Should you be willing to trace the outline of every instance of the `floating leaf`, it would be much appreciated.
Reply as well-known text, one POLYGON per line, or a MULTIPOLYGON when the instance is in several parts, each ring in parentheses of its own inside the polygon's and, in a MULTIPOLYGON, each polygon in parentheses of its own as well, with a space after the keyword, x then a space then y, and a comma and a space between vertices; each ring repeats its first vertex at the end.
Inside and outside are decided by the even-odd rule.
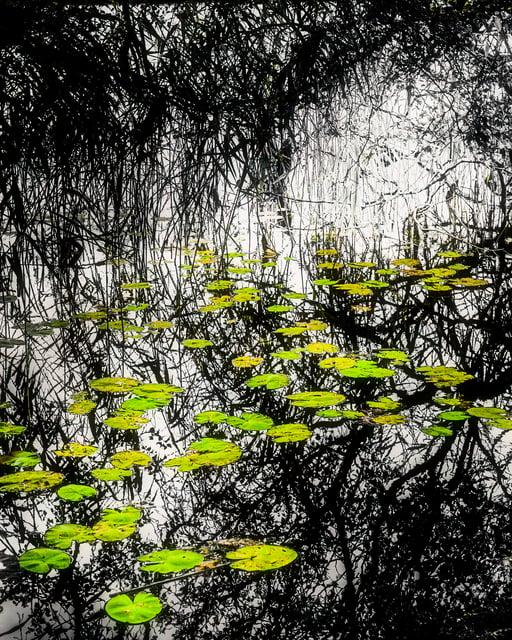
POLYGON ((147 289, 151 288, 152 285, 148 282, 132 282, 130 283, 124 283, 120 285, 121 290, 132 290, 147 289))
POLYGON ((353 367, 357 364, 357 360, 353 358, 347 357, 330 357, 322 360, 318 363, 319 367, 327 369, 334 368, 340 371, 353 367))
POLYGON ((378 424, 390 425, 399 424, 405 423, 406 419, 405 416, 398 414, 387 414, 385 415, 373 416, 371 419, 372 422, 378 424))
POLYGON ((107 418, 104 422, 106 425, 114 429, 125 430, 135 430, 140 428, 144 424, 148 423, 150 421, 148 419, 142 416, 136 414, 134 415, 118 416, 114 416, 107 418))
POLYGON ((260 413, 248 413, 242 413, 241 417, 227 417, 225 422, 230 425, 243 430, 250 430, 254 431, 265 430, 273 426, 273 419, 260 413))
POLYGON ((432 437, 449 436, 453 435, 453 431, 449 428, 439 425, 433 425, 422 429, 423 433, 432 437))
POLYGON ((436 397, 432 400, 437 404, 441 405, 454 406, 460 406, 464 403, 463 402, 462 400, 457 398, 439 397, 436 397))
POLYGON ((171 400, 171 396, 165 396, 164 398, 158 397, 148 398, 150 397, 137 397, 126 400, 120 405, 120 409, 124 411, 135 412, 142 412, 150 410, 157 409, 167 406, 171 400))
POLYGON ((113 509, 107 508, 102 511, 101 521, 106 522, 112 525, 121 525, 132 524, 139 521, 142 516, 142 511, 130 505, 127 505, 119 509, 113 509))
POLYGON ((304 347, 307 352, 316 354, 333 353, 337 352, 338 348, 334 345, 329 343, 321 342, 314 342, 309 344, 304 347))
POLYGON ((440 388, 455 386, 475 377, 473 375, 460 371, 453 367, 441 366, 422 366, 417 368, 417 371, 423 374, 427 381, 440 388))
POLYGON ((496 418, 495 418, 488 424, 490 424, 495 427, 506 430, 511 429, 512 429, 512 419, 496 418))
POLYGON ((184 456, 173 458, 163 463, 164 467, 177 467, 179 471, 191 471, 202 467, 215 466, 223 466, 237 461, 242 456, 242 450, 236 444, 223 440, 212 438, 204 438, 191 444, 189 448, 191 452, 184 456))
POLYGON ((395 375, 395 371, 387 368, 379 367, 373 360, 358 360, 355 366, 345 369, 339 371, 345 377, 366 379, 369 378, 383 378, 393 376, 395 375))
POLYGON ((332 285, 334 289, 344 291, 349 295, 360 296, 364 297, 367 296, 372 296, 374 292, 373 292, 372 288, 359 283, 344 283, 332 285))
POLYGON ((507 413, 505 409, 498 408, 494 407, 473 407, 466 409, 467 414, 474 417, 491 419, 500 418, 507 413))
POLYGON ((294 326, 290 327, 286 327, 280 328, 274 331, 274 333, 289 336, 295 336, 300 335, 306 332, 308 330, 304 327, 297 326, 294 326))
POLYGON ((205 339, 187 339, 182 341, 182 345, 187 348, 200 349, 208 347, 213 346, 213 342, 209 340, 205 339))
POLYGON ((141 624, 149 621, 156 617, 162 610, 162 603, 157 597, 145 592, 139 592, 134 596, 133 600, 127 595, 123 594, 115 596, 108 601, 105 606, 105 610, 108 616, 116 621, 128 624, 141 624))
POLYGON ((0 421, 0 437, 9 437, 19 435, 25 431, 26 427, 20 425, 16 425, 8 422, 4 422, 0 421))
POLYGON ((138 560, 143 564, 139 567, 143 571, 164 574, 179 572, 192 569, 204 561, 204 556, 196 552, 176 549, 177 550, 162 550, 149 553, 138 557, 138 560))
POLYGON ((85 399, 73 402, 67 409, 68 413, 76 415, 85 415, 89 413, 97 407, 96 403, 91 400, 85 399))
POLYGON ((268 312, 273 313, 284 313, 289 312, 294 310, 294 306, 290 305, 286 305, 274 304, 276 305, 271 305, 266 308, 268 312))
POLYGON ((131 390, 132 393, 137 396, 142 398, 167 400, 177 393, 182 393, 184 389, 177 386, 165 383, 145 383, 139 385, 131 390))
POLYGON ((272 352, 270 355, 273 357, 285 360, 296 360, 301 358, 301 353, 295 350, 282 350, 284 351, 272 352))
POLYGON ((319 278, 312 281, 315 286, 327 286, 336 285, 339 281, 340 280, 325 278, 319 278))
POLYGON ((97 391, 107 393, 125 393, 130 391, 135 387, 137 387, 140 383, 136 380, 132 378, 116 377, 109 377, 105 378, 101 378, 90 381, 89 386, 97 391))
POLYGON ((267 433, 274 441, 279 443, 294 442, 306 440, 312 436, 312 432, 308 429, 306 425, 302 423, 291 423, 289 424, 276 425, 268 429, 267 433))
POLYGON ((450 279, 449 283, 457 287, 470 288, 486 287, 491 283, 487 280, 468 277, 462 278, 450 279))
POLYGON ((452 411, 445 411, 438 414, 438 417, 444 420, 451 421, 464 421, 470 417, 467 412, 454 410, 452 411))
POLYGON ((126 539, 135 533, 137 527, 133 524, 115 524, 104 521, 99 521, 90 529, 94 538, 103 542, 115 542, 126 539))
POLYGON ((231 280, 216 280, 206 284, 205 288, 209 291, 224 290, 228 289, 234 286, 234 282, 231 280))
POLYGON ((26 451, 14 451, 9 454, 0 456, 0 465, 5 465, 17 467, 33 467, 40 463, 40 458, 38 454, 34 452, 26 451))
POLYGON ((55 486, 61 484, 64 479, 63 474, 49 471, 23 471, 11 474, 0 477, 0 492, 29 492, 37 490, 44 490, 55 486))
POLYGON ((308 392, 301 392, 285 396, 291 401, 294 406, 308 408, 316 408, 340 404, 345 401, 346 397, 342 394, 328 391, 312 391, 308 392))
POLYGON ((381 349, 375 353, 375 357, 376 356, 380 358, 392 360, 395 363, 405 363, 409 361, 409 355, 403 351, 395 349, 381 349))
POLYGON ((306 294, 297 292, 292 292, 288 293, 285 293, 281 296, 285 299, 291 300, 295 299, 302 300, 306 298, 306 294))
POLYGON ((90 528, 82 525, 69 523, 54 525, 45 533, 44 538, 45 543, 52 547, 55 547, 59 549, 68 549, 75 542, 79 544, 93 541, 95 538, 90 528))
POLYGON ((99 468, 91 470, 91 475, 96 479, 101 481, 108 482, 119 481, 126 477, 131 477, 132 473, 131 470, 122 469, 116 468, 99 468))
POLYGON ((290 548, 284 546, 260 544, 242 547, 234 551, 226 553, 226 558, 235 561, 231 563, 231 568, 247 571, 266 571, 280 568, 289 564, 297 558, 297 552, 290 548))
POLYGON ((142 452, 134 450, 127 450, 118 452, 111 456, 110 461, 113 467, 120 469, 129 469, 135 466, 145 467, 151 463, 151 457, 142 452))
POLYGON ((98 447, 91 445, 87 445, 74 442, 65 444, 62 449, 52 451, 57 456, 62 457, 66 457, 81 458, 90 456, 97 452, 98 447))
POLYGON ((218 411, 204 411, 199 413, 194 416, 194 421, 198 424, 208 424, 206 423, 218 424, 224 422, 228 418, 228 414, 218 411))
POLYGON ((67 568, 71 563, 71 557, 66 553, 59 550, 48 548, 34 548, 26 551, 19 556, 19 564, 21 568, 30 572, 41 574, 47 574, 53 569, 61 570, 67 568))
POLYGON ((386 396, 379 396, 378 401, 367 401, 366 404, 370 407, 386 411, 391 411, 400 408, 400 403, 386 396))
POLYGON ((253 377, 245 381, 246 386, 251 387, 249 388, 265 387, 269 390, 273 390, 283 388, 289 384, 289 378, 286 374, 270 373, 253 376, 253 377))
POLYGON ((73 484, 61 486, 57 491, 57 495, 63 500, 71 502, 78 502, 84 499, 94 497, 97 493, 96 489, 88 485, 73 484))
POLYGON ((265 360, 261 357, 247 355, 245 356, 240 356, 232 359, 231 363, 234 367, 241 368, 248 368, 257 366, 265 360))

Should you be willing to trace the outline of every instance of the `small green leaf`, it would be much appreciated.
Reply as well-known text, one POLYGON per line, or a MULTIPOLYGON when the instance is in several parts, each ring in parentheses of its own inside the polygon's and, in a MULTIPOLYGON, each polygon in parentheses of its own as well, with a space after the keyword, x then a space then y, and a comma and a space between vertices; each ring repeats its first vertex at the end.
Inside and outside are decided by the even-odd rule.
POLYGON ((445 411, 438 414, 438 417, 444 420, 451 421, 464 421, 470 417, 466 412, 462 411, 452 410, 454 411, 445 411))
POLYGON ((19 558, 19 564, 21 568, 30 572, 41 574, 47 574, 53 569, 61 570, 67 568, 71 563, 71 557, 63 551, 49 548, 36 548, 25 551, 19 558))
POLYGON ((57 491, 57 495, 63 500, 71 502, 78 502, 96 495, 97 493, 96 489, 88 485, 72 484, 61 486, 57 491))
POLYGON ((275 442, 279 443, 296 442, 306 440, 312 436, 312 432, 308 429, 306 425, 302 423, 291 423, 289 424, 276 425, 268 429, 267 433, 275 442))
POLYGON ((138 560, 142 563, 140 570, 144 571, 164 574, 178 572, 191 569, 203 562, 204 556, 198 553, 192 551, 175 549, 177 550, 162 550, 149 553, 138 557, 138 560))
POLYGON ((0 477, 0 492, 29 492, 37 490, 44 490, 55 486, 62 483, 64 479, 63 474, 46 471, 23 471, 11 474, 0 477))
POLYGON ((208 347, 213 346, 213 342, 209 340, 205 339, 187 339, 182 341, 182 345, 185 347, 195 349, 200 349, 208 347))
POLYGON ((345 401, 346 397, 342 394, 328 391, 312 391, 310 392, 300 392, 286 396, 292 403, 295 406, 307 408, 317 408, 329 406, 334 406, 345 401))
POLYGON ((141 624, 149 621, 156 617, 162 610, 162 603, 157 597, 145 592, 139 592, 134 596, 133 600, 127 595, 123 594, 115 596, 108 601, 105 606, 105 610, 108 616, 116 621, 128 624, 141 624))
POLYGON ((140 382, 132 378, 116 377, 108 377, 106 378, 101 378, 89 381, 89 386, 94 390, 105 393, 126 393, 130 391, 135 387, 139 386, 140 382))
POLYGON ((290 548, 282 546, 261 544, 242 547, 234 551, 226 553, 226 558, 232 560, 231 568, 247 571, 265 571, 277 569, 287 565, 297 558, 297 552, 290 548))
POLYGON ((286 374, 272 373, 268 373, 264 374, 256 375, 245 381, 246 386, 251 387, 249 388, 265 387, 269 390, 273 390, 283 388, 289 384, 289 378, 286 374))
POLYGON ((432 437, 444 437, 453 435, 453 431, 451 429, 441 425, 433 425, 422 429, 423 433, 432 437))
POLYGON ((96 479, 101 481, 108 482, 119 481, 126 477, 131 477, 132 473, 131 470, 122 469, 116 468, 98 468, 96 469, 92 469, 90 473, 96 479))

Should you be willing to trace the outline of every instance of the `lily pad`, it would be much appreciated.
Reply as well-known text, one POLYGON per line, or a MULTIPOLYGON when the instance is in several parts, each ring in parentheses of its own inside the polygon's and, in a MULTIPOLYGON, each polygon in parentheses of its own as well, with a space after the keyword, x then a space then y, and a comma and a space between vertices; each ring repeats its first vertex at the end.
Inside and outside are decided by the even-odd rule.
POLYGON ((62 449, 52 451, 56 456, 63 457, 81 458, 90 456, 97 452, 98 447, 91 445, 87 445, 80 443, 73 442, 65 444, 62 449))
POLYGON ((45 543, 52 547, 55 547, 59 549, 68 549, 75 542, 79 544, 93 541, 95 538, 90 528, 82 525, 71 523, 62 523, 54 526, 47 530, 44 536, 45 543))
POLYGON ((105 606, 105 610, 108 616, 116 621, 128 624, 141 624, 149 621, 156 617, 162 610, 162 602, 155 596, 146 592, 139 592, 134 596, 133 600, 127 595, 123 594, 115 596, 108 601, 105 606))
POLYGON ((380 378, 390 377, 395 375, 395 371, 384 367, 379 367, 373 360, 358 360, 355 366, 339 371, 343 376, 357 379, 380 378))
POLYGON ((273 426, 273 419, 260 413, 254 413, 244 412, 240 417, 232 416, 226 418, 225 422, 232 426, 243 430, 254 431, 266 430, 273 426))
POLYGON ((202 467, 217 466, 224 466, 238 460, 242 454, 242 450, 236 444, 223 440, 212 438, 204 438, 191 444, 189 448, 192 451, 186 455, 170 459, 162 464, 166 467, 177 467, 179 471, 191 471, 202 467))
POLYGON ((310 353, 319 354, 331 353, 335 353, 339 350, 336 346, 330 343, 320 342, 314 342, 305 346, 305 350, 310 353))
POLYGON ((64 475, 60 473, 45 471, 22 471, 16 473, 5 475, 0 478, 0 492, 29 492, 39 490, 44 490, 55 486, 62 483, 64 479, 64 475))
POLYGON ((151 463, 151 457, 143 452, 134 450, 127 450, 118 452, 112 455, 110 459, 112 466, 118 469, 129 469, 135 466, 145 467, 151 463))
POLYGON ((204 556, 196 552, 176 549, 177 550, 162 550, 149 553, 138 557, 138 560, 142 563, 140 567, 142 571, 158 573, 163 574, 179 572, 191 569, 199 565, 204 560, 204 556))
POLYGON ((289 384, 289 378, 286 374, 272 373, 267 373, 254 376, 244 382, 249 388, 265 387, 269 390, 273 390, 283 388, 289 384))
POLYGON ((209 340, 205 339, 187 339, 182 341, 182 345, 185 347, 195 349, 200 349, 208 347, 213 346, 213 342, 209 340))
POLYGON ((301 392, 285 396, 291 401, 294 406, 308 408, 317 408, 330 406, 334 406, 340 404, 346 400, 346 395, 328 391, 311 391, 309 392, 301 392))
POLYGON ((37 453, 29 451, 13 451, 12 453, 0 456, 0 465, 5 465, 23 468, 24 467, 33 467, 40 463, 40 458, 37 453))
POLYGON ((284 351, 272 352, 270 355, 275 358, 278 358, 284 360, 297 360, 301 358, 301 352, 294 350, 282 350, 284 351))
POLYGON ((432 437, 445 437, 453 435, 453 431, 449 428, 441 425, 433 425, 422 429, 423 433, 432 437))
POLYGON ((185 390, 180 387, 165 383, 145 383, 139 385, 131 390, 132 393, 140 398, 157 399, 167 400, 177 393, 181 393, 185 390))
POLYGON ((448 421, 462 421, 466 420, 470 417, 467 412, 454 410, 452 411, 445 411, 438 414, 438 418, 448 421))
POLYGON ((57 495, 63 500, 70 502, 78 502, 96 495, 97 493, 96 489, 88 485, 73 484, 61 486, 57 491, 57 495))
POLYGON ((107 377, 89 381, 89 386, 94 390, 105 393, 126 393, 130 391, 135 387, 139 386, 140 382, 132 378, 118 377, 107 377))
POLYGON ((26 551, 19 556, 19 564, 21 568, 30 572, 41 574, 47 574, 53 569, 61 570, 66 568, 70 565, 72 560, 69 554, 57 549, 45 548, 34 548, 26 551))
POLYGON ((67 412, 74 415, 86 415, 96 408, 97 404, 91 400, 85 399, 73 402, 67 409, 67 412))
POLYGON ((280 568, 289 564, 297 558, 297 552, 290 548, 283 546, 262 544, 242 547, 234 551, 226 553, 226 558, 234 561, 230 564, 232 568, 247 571, 267 571, 280 568))
POLYGON ((227 421, 225 420, 229 417, 226 413, 218 411, 204 411, 199 413, 194 416, 194 421, 198 424, 207 424, 209 423, 214 424, 218 424, 227 421))
POLYGON ((131 470, 115 468, 99 468, 95 469, 92 469, 90 473, 96 479, 101 481, 108 482, 119 481, 126 477, 131 477, 132 473, 131 470))
POLYGON ((507 411, 504 409, 493 407, 473 407, 466 409, 467 414, 475 417, 487 419, 493 419, 502 417, 507 414, 507 411))
POLYGON ((241 368, 248 368, 257 366, 262 363, 264 359, 262 357, 246 355, 244 356, 240 356, 232 359, 231 363, 234 367, 241 368))
POLYGON ((291 423, 287 424, 277 425, 272 427, 267 430, 267 434, 277 443, 297 442, 309 439, 312 435, 312 433, 304 423, 291 423))
POLYGON ((20 425, 16 425, 5 421, 0 421, 0 437, 13 437, 11 436, 19 435, 25 431, 26 427, 20 425))

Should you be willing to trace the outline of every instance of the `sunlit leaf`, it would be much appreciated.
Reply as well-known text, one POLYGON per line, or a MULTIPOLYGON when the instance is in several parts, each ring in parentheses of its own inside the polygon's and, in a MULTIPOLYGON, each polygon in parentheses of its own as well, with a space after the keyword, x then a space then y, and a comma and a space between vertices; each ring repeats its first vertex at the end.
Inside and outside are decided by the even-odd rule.
POLYGON ((284 546, 260 544, 242 547, 234 551, 226 553, 226 558, 233 561, 230 566, 234 569, 238 569, 246 571, 266 571, 280 568, 289 564, 297 558, 297 552, 290 548, 284 546))
POLYGON ((164 574, 179 572, 192 569, 204 561, 204 556, 194 551, 175 549, 177 550, 162 550, 149 553, 138 557, 139 562, 144 563, 139 567, 143 571, 164 574))
POLYGON ((494 418, 488 423, 494 427, 506 430, 511 429, 512 429, 512 419, 496 418, 494 418))
POLYGON ((449 421, 462 421, 467 420, 470 416, 467 412, 454 410, 452 411, 445 411, 438 414, 438 418, 449 421))
POLYGON ((115 524, 104 521, 100 521, 92 526, 91 531, 94 538, 103 542, 115 542, 126 539, 136 532, 136 526, 133 524, 115 524))
POLYGON ((386 396, 379 396, 378 400, 374 401, 367 401, 366 404, 370 407, 386 411, 392 411, 401 407, 400 403, 386 396))
POLYGON ((0 437, 10 437, 14 436, 19 435, 25 431, 26 427, 20 425, 16 425, 9 422, 0 421, 0 437))
POLYGON ((118 377, 108 377, 106 378, 101 378, 90 381, 89 386, 97 391, 107 393, 125 393, 130 391, 141 383, 132 378, 118 377))
POLYGON ((161 408, 167 406, 170 402, 173 396, 165 396, 163 397, 137 397, 126 400, 119 406, 121 410, 132 412, 133 411, 138 412, 142 412, 161 408))
POLYGON ((45 543, 52 547, 55 547, 59 549, 68 549, 75 542, 79 544, 93 541, 95 538, 90 528, 82 525, 69 523, 65 523, 56 525, 47 530, 44 536, 45 543))
POLYGON ((372 378, 383 378, 393 376, 395 375, 395 371, 383 367, 379 367, 373 360, 358 360, 354 366, 346 369, 340 370, 341 375, 346 377, 363 379, 372 378))
POLYGON ((355 358, 345 357, 331 357, 321 360, 318 364, 319 367, 327 369, 335 368, 339 371, 349 368, 353 367, 357 364, 357 360, 355 358))
POLYGON ((152 285, 148 282, 132 282, 130 283, 124 283, 120 285, 121 290, 132 290, 147 289, 151 288, 152 285))
POLYGON ((466 409, 467 414, 474 417, 492 419, 499 418, 506 415, 507 411, 504 409, 493 407, 473 407, 466 409))
POLYGON ((291 305, 286 305, 274 304, 276 305, 271 305, 266 308, 268 312, 273 313, 284 313, 289 312, 294 310, 294 307, 291 305))
POLYGON ((76 415, 85 415, 89 413, 97 407, 96 403, 91 400, 85 399, 73 402, 67 409, 68 413, 76 415))
POLYGON ((134 596, 133 600, 127 595, 123 594, 115 596, 108 601, 105 606, 105 610, 108 616, 114 620, 127 624, 141 624, 149 621, 156 617, 162 610, 162 603, 157 597, 145 592, 139 592, 134 596))
POLYGON ((395 349, 379 349, 375 354, 377 357, 391 360, 395 363, 404 363, 409 361, 409 355, 403 351, 395 349))
POLYGON ((296 360, 301 358, 301 352, 294 350, 282 350, 284 351, 272 352, 270 355, 275 358, 286 360, 296 360))
POLYGON ((62 457, 66 457, 81 458, 90 456, 97 452, 98 447, 91 445, 86 445, 81 443, 71 442, 66 444, 59 450, 54 450, 53 453, 57 456, 62 457))
POLYGON ((330 343, 320 342, 314 342, 309 344, 304 347, 307 352, 316 354, 333 353, 337 352, 338 348, 334 345, 330 343))
POLYGON ((265 360, 262 357, 246 355, 244 356, 240 356, 232 359, 231 363, 234 367, 241 368, 248 368, 257 366, 265 360))
POLYGON ((16 473, 5 475, 0 478, 0 492, 29 492, 39 490, 44 490, 53 487, 62 483, 64 479, 64 475, 60 473, 45 471, 22 471, 16 473))
POLYGON ((0 456, 0 465, 5 465, 17 467, 33 467, 40 463, 40 458, 37 453, 29 451, 14 451, 9 454, 3 455, 0 456))
POLYGON ((187 339, 182 341, 182 345, 185 347, 195 349, 200 349, 208 347, 213 346, 213 342, 209 340, 205 339, 187 339))
POLYGON ((260 413, 251 413, 245 412, 239 417, 232 416, 226 418, 225 422, 230 425, 243 430, 259 431, 268 429, 273 426, 273 419, 260 413))
POLYGON ((329 406, 333 406, 340 404, 346 400, 346 395, 328 391, 311 391, 309 392, 302 392, 296 393, 286 396, 294 406, 308 408, 317 408, 329 406))
POLYGON ((272 427, 267 430, 267 434, 276 442, 281 443, 302 441, 309 439, 312 435, 312 433, 304 423, 291 423, 287 424, 277 425, 272 427))
POLYGON ((245 381, 246 386, 251 388, 264 387, 269 390, 273 390, 283 388, 289 384, 289 378, 286 374, 272 373, 267 373, 265 374, 256 375, 245 381))
POLYGON ((453 435, 453 431, 449 428, 444 426, 438 425, 433 425, 422 429, 423 433, 432 437, 444 437, 453 435))
POLYGON ((102 511, 101 517, 101 521, 106 522, 112 525, 124 525, 136 523, 142 518, 142 511, 139 509, 130 505, 126 505, 126 506, 116 509, 107 508, 102 511))
POLYGON ((96 469, 92 469, 90 473, 96 479, 105 482, 111 482, 123 480, 126 477, 131 477, 132 473, 131 470, 122 469, 116 468, 98 468, 96 469))
POLYGON ((205 424, 209 423, 216 424, 224 422, 228 418, 228 414, 218 411, 204 411, 199 413, 194 416, 194 421, 198 424, 205 424))
POLYGON ((191 444, 189 448, 191 452, 183 456, 170 459, 162 464, 166 467, 177 467, 179 471, 189 471, 210 466, 223 466, 237 461, 242 456, 242 450, 236 444, 223 440, 212 438, 204 438, 191 444))
POLYGON ((371 417, 371 422, 378 424, 390 425, 401 424, 405 423, 406 419, 405 416, 398 414, 386 414, 384 415, 375 416, 371 417))
POLYGON ((129 469, 135 466, 145 467, 151 463, 151 457, 141 451, 131 450, 121 451, 116 453, 111 456, 110 461, 113 467, 120 469, 129 469))
POLYGON ((130 415, 122 416, 113 416, 108 418, 103 421, 108 426, 114 429, 125 430, 135 430, 140 428, 144 424, 148 423, 150 421, 148 419, 142 416, 135 414, 130 415))
POLYGON ((71 563, 71 557, 63 551, 49 548, 34 548, 26 551, 19 556, 19 564, 21 568, 27 571, 40 574, 47 574, 53 569, 61 570, 67 568, 71 563))
POLYGON ((153 399, 157 398, 167 400, 177 393, 181 393, 185 390, 180 387, 165 383, 144 383, 130 390, 133 394, 139 397, 153 399))
POLYGON ((78 502, 96 495, 97 493, 96 489, 88 485, 74 484, 69 484, 61 487, 57 490, 57 494, 62 500, 72 502, 78 502))

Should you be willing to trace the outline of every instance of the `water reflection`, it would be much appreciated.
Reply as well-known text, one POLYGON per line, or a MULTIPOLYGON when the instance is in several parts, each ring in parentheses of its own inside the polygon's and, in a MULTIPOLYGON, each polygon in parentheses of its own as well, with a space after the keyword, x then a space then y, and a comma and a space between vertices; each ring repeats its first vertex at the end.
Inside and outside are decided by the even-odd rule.
MULTIPOLYGON (((62 473, 66 484, 92 485, 97 494, 77 503, 61 500, 55 490, 2 493, 3 619, 8 638, 129 638, 166 637, 171 633, 187 638, 292 638, 483 637, 482 629, 502 634, 510 624, 508 599, 510 538, 509 420, 511 351, 507 323, 510 312, 510 259, 505 250, 477 249, 455 242, 416 246, 416 253, 348 250, 333 231, 302 243, 300 264, 282 253, 250 254, 198 243, 171 260, 153 259, 138 269, 132 259, 102 259, 93 243, 84 246, 81 271, 48 272, 44 265, 20 261, 24 271, 5 292, 3 336, 3 421, 27 427, 23 433, 2 440, 3 453, 32 450, 41 457, 36 469, 62 473), (181 548, 223 555, 248 540, 288 546, 298 552, 298 560, 276 571, 248 574, 226 565, 145 589, 160 597, 165 608, 151 623, 134 627, 113 623, 102 609, 109 596, 167 577, 140 572, 138 556, 160 549, 181 548), (70 544, 71 566, 41 576, 19 569, 17 556, 29 548, 49 545, 43 534, 59 523, 94 526, 105 509, 130 505, 142 511, 134 533, 119 541, 70 544), (108 375, 183 388, 183 393, 171 392, 162 406, 141 411, 149 421, 138 425, 133 402, 118 408, 133 395, 97 392, 88 383, 108 375), (201 438, 225 439, 242 448, 242 458, 225 466, 209 466, 186 472, 162 466, 165 461, 184 454, 201 438), (260 427, 245 431, 236 420, 245 413, 262 413, 276 425, 305 424, 313 435, 297 442, 278 443, 260 427), (92 478, 91 469, 112 468, 112 455, 125 450, 142 451, 152 459, 148 466, 134 466, 130 476, 111 483, 92 478), (331 391, 347 396, 343 404, 296 407, 285 396, 304 391, 331 391), (444 387, 426 383, 419 366, 451 366, 450 375, 470 375, 444 387), (99 448, 88 458, 63 457, 56 453, 72 441, 99 448), (266 373, 281 374, 284 385, 246 386, 248 378, 266 373), (368 369, 354 378, 354 366, 320 366, 329 358, 343 358, 368 369), (505 409, 502 415, 486 417, 463 413, 484 405, 505 409), (89 413, 78 415, 68 412, 73 401, 96 403, 89 413), (114 429, 104 422, 116 414, 138 428, 114 429), (223 412, 230 420, 195 420, 203 411, 223 412), (248 354, 257 358, 249 367, 234 366, 231 360, 248 354), (462 411, 463 419, 439 418, 439 412, 462 411), (186 341, 209 340, 212 344, 192 349, 186 341), (383 395, 388 399, 380 408, 367 405, 383 395), (382 349, 394 349, 394 357, 381 357, 382 349), (454 407, 438 401, 456 397, 454 407)), ((4 475, 20 470, 5 463, 4 475)))

